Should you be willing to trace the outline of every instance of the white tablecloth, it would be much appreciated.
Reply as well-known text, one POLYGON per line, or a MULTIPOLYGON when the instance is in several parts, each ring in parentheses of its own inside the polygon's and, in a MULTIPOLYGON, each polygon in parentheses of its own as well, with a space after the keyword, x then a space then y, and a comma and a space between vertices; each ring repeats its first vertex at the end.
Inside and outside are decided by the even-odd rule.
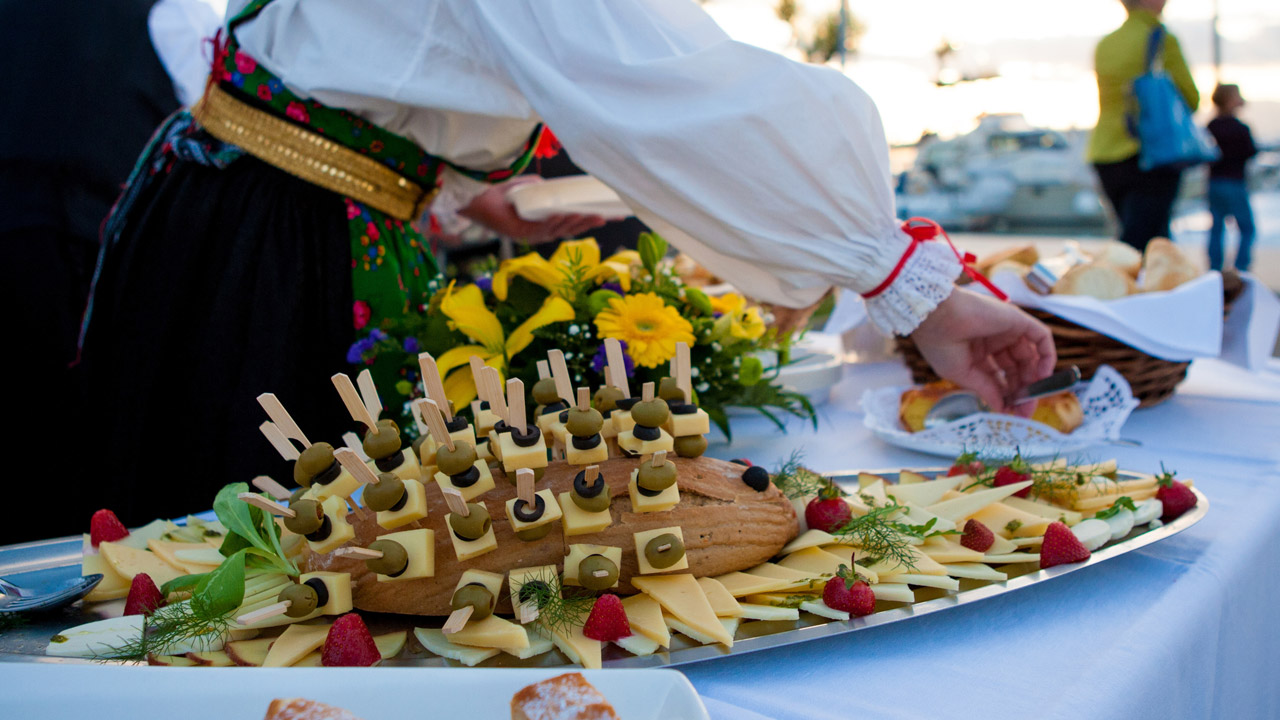
MULTIPOLYGON (((1044 584, 921 618, 839 637, 682 667, 705 700, 713 718, 986 718, 992 716, 1062 718, 1280 718, 1280 685, 1273 680, 1280 658, 1280 626, 1273 609, 1280 592, 1280 373, 1240 374, 1215 361, 1198 361, 1178 394, 1159 406, 1135 412, 1122 435, 1143 442, 1142 448, 1106 446, 1092 450, 1094 458, 1116 457, 1124 468, 1157 471, 1161 461, 1195 483, 1209 498, 1212 511, 1190 530, 1130 554, 1044 584)), ((784 436, 765 420, 736 419, 733 444, 713 444, 708 453, 723 458, 743 456, 773 468, 795 448, 803 448, 807 465, 823 471, 938 465, 939 460, 881 444, 863 428, 857 401, 866 386, 908 382, 907 373, 899 364, 851 366, 826 406, 817 432, 794 421, 784 436)))

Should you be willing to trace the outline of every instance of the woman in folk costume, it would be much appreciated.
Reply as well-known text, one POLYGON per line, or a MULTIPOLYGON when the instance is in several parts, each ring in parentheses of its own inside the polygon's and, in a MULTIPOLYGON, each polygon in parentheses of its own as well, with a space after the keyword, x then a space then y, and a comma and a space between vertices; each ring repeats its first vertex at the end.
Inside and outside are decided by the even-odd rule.
MULTIPOLYGON (((269 470, 272 450, 259 434, 258 393, 273 391, 313 438, 335 439, 349 421, 330 383, 353 338, 353 304, 372 314, 359 323, 419 310, 438 286, 437 270, 410 221, 428 207, 446 218, 460 212, 497 226, 519 221, 491 185, 517 173, 529 157, 543 121, 553 128, 581 166, 619 192, 639 218, 703 264, 761 300, 796 308, 810 306, 836 285, 864 293, 871 318, 886 331, 912 334, 940 374, 976 389, 997 408, 1006 389, 1048 375, 1055 357, 1048 330, 1013 307, 952 286, 962 267, 952 247, 905 232, 895 218, 886 147, 878 113, 869 98, 845 76, 732 41, 689 0, 623 0, 538 3, 521 0, 234 0, 209 89, 191 117, 179 116, 159 133, 106 229, 106 248, 86 325, 83 350, 103 442, 97 466, 118 491, 111 496, 132 522, 203 505, 212 487, 269 470)), ((570 217, 556 231, 594 220, 570 217)))

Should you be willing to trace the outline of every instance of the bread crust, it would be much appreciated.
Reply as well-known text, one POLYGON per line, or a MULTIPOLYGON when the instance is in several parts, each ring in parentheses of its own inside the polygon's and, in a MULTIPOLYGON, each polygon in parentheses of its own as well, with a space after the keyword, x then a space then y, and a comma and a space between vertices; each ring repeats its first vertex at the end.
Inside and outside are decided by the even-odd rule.
MULTIPOLYGON (((561 568, 570 544, 589 543, 623 548, 619 593, 636 593, 629 580, 638 570, 633 533, 676 525, 682 528, 690 572, 701 578, 750 568, 776 555, 799 530, 791 503, 771 483, 764 492, 755 492, 740 479, 746 467, 703 456, 695 459, 675 458, 681 502, 667 512, 632 513, 628 487, 631 472, 639 465, 639 459, 613 458, 599 465, 612 499, 613 524, 598 533, 564 537, 560 524, 541 540, 524 543, 514 536, 503 506, 516 492, 501 469, 492 470, 497 487, 480 498, 491 514, 498 548, 464 563, 458 563, 445 523, 446 504, 436 482, 425 484, 430 516, 395 531, 427 527, 435 534, 435 577, 399 582, 377 582, 363 560, 304 552, 301 562, 306 571, 327 570, 351 573, 354 607, 368 611, 416 615, 449 615, 451 598, 463 570, 478 569, 505 574, 510 569, 553 564, 561 568)), ((377 525, 372 512, 361 509, 347 516, 357 535, 350 545, 365 547, 387 531, 377 525)), ((558 461, 549 466, 537 489, 551 489, 555 495, 569 491, 578 468, 558 461)), ((497 611, 511 613, 509 600, 503 592, 497 611)))

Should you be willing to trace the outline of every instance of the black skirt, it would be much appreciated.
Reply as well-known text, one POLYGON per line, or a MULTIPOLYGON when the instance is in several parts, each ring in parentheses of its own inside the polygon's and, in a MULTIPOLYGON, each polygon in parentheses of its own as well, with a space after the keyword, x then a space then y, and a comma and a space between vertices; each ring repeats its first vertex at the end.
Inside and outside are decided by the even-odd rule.
POLYGON ((120 239, 104 256, 81 358, 89 402, 88 445, 91 450, 76 481, 75 502, 82 524, 97 507, 113 508, 127 526, 208 509, 220 486, 266 474, 292 487, 291 470, 258 429, 268 418, 255 399, 263 392, 274 392, 312 441, 334 438, 354 427, 329 377, 347 369, 346 352, 353 339, 351 246, 343 199, 246 155, 221 169, 180 161, 151 182, 133 206, 120 239))

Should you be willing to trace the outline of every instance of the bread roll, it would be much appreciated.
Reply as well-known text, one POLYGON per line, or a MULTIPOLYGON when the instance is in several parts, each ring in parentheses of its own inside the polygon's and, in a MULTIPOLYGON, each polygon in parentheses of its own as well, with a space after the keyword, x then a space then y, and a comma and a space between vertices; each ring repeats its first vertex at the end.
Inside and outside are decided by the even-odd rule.
POLYGON ((1002 272, 1011 272, 1023 278, 1030 272, 1031 266, 1019 262, 1014 260, 1004 260, 990 267, 985 273, 991 278, 1002 272))
POLYGON ((1006 261, 1012 261, 1028 267, 1039 261, 1039 255, 1036 246, 1029 244, 1005 248, 978 259, 974 266, 977 270, 985 275, 990 275, 994 266, 1006 261))
POLYGON ((904 427, 911 432, 918 432, 924 429, 924 418, 940 398, 959 389, 958 385, 949 381, 942 380, 906 390, 900 398, 900 410, 899 417, 904 427))
POLYGON ((1084 419, 1082 407, 1076 395, 1068 390, 1064 392, 1038 399, 1031 419, 1050 426, 1062 433, 1069 434, 1081 425, 1084 419))
POLYGON ((579 673, 570 673, 549 678, 525 687, 518 691, 511 700, 511 720, 618 720, 618 716, 606 698, 579 673))
POLYGON ((263 720, 360 720, 360 718, 344 709, 316 701, 300 698, 274 699, 270 704, 266 714, 263 720))
POLYGON ((1052 288, 1052 294, 1081 295, 1093 297, 1102 300, 1111 300, 1124 297, 1134 292, 1135 288, 1133 280, 1124 272, 1108 265, 1092 263, 1073 267, 1064 274, 1052 288))
MULTIPOLYGON (((681 526, 690 572, 700 577, 747 569, 773 557, 798 531, 795 513, 789 500, 772 484, 759 493, 742 482, 743 466, 707 457, 689 459, 668 457, 677 467, 680 503, 666 512, 632 513, 628 489, 630 476, 640 460, 616 457, 599 465, 612 499, 613 525, 598 533, 564 537, 560 522, 544 539, 525 543, 515 537, 503 506, 516 492, 501 469, 492 470, 497 487, 479 498, 489 510, 498 545, 497 549, 463 563, 458 562, 444 519, 448 509, 436 482, 425 484, 430 516, 396 530, 431 527, 435 540, 435 577, 399 582, 377 582, 363 560, 306 552, 301 561, 304 571, 329 570, 352 574, 354 606, 360 610, 417 615, 449 615, 452 595, 463 570, 478 569, 504 574, 511 569, 551 564, 562 566, 569 544, 588 543, 623 548, 619 593, 635 593, 628 580, 638 571, 633 533, 671 526, 681 526)), ((361 510, 347 516, 357 535, 350 545, 365 547, 388 531, 377 525, 373 514, 361 510)), ((537 486, 557 494, 569 491, 579 468, 558 462, 551 464, 537 486)), ((497 611, 511 613, 510 600, 503 594, 497 611)))
POLYGON ((1108 265, 1124 272, 1133 278, 1137 278, 1143 263, 1143 255, 1130 245, 1114 240, 1106 242, 1099 248, 1089 255, 1096 264, 1108 265))
POLYGON ((1172 242, 1165 238, 1154 238, 1148 244, 1144 254, 1142 280, 1142 289, 1147 292, 1154 291, 1171 290, 1199 276, 1200 272, 1196 265, 1172 242))

